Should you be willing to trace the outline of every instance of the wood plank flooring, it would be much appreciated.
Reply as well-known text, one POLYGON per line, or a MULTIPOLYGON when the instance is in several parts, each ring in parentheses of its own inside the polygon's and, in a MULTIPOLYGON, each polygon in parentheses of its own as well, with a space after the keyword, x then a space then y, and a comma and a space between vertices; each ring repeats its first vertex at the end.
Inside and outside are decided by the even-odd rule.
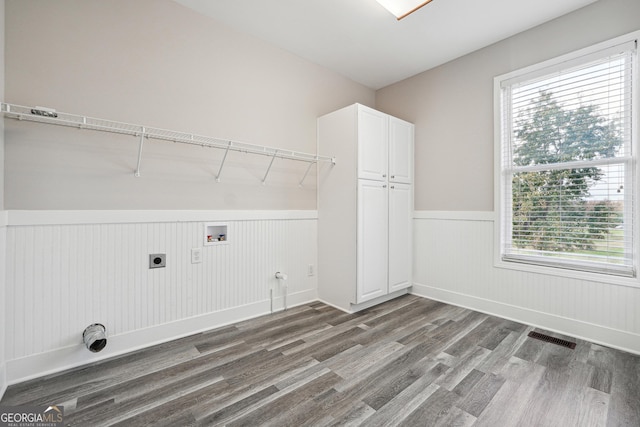
POLYGON ((418 297, 408 295, 356 314, 346 314, 318 302, 185 338, 80 368, 9 387, 0 405, 9 406, 25 404, 64 405, 66 426, 306 426, 360 425, 369 426, 640 426, 640 357, 555 333, 549 335, 578 342, 574 350, 526 337, 532 327, 418 297))

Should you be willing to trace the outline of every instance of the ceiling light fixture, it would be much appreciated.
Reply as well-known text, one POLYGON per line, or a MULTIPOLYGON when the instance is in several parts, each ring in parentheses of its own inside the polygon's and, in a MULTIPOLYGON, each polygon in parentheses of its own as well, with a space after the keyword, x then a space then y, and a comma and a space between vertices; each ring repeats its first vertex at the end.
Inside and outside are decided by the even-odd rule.
POLYGON ((400 20, 421 8, 431 2, 433 0, 375 0, 380 4, 395 16, 396 16, 397 20, 400 20))

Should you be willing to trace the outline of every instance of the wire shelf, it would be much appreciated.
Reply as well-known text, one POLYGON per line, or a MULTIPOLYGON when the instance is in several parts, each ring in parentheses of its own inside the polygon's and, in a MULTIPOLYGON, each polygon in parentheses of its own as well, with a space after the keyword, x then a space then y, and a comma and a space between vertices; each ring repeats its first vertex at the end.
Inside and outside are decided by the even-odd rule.
POLYGON ((309 166, 298 185, 302 185, 311 167, 315 164, 323 162, 334 164, 336 161, 334 157, 325 156, 295 151, 212 137, 127 123, 119 122, 60 112, 42 107, 28 107, 2 102, 1 111, 6 117, 40 123, 64 126, 90 130, 130 135, 140 138, 137 167, 134 175, 139 177, 143 150, 144 139, 152 139, 226 150, 215 180, 220 181, 221 173, 229 151, 241 152, 271 157, 271 161, 262 181, 264 183, 276 158, 297 161, 308 162, 309 166))

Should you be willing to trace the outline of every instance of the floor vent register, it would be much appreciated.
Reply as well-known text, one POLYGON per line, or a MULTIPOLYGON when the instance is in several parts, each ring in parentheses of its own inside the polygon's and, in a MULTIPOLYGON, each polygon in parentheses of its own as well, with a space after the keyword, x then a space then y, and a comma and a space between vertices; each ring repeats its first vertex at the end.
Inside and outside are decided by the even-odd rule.
POLYGON ((550 343, 565 347, 572 349, 575 349, 576 343, 569 341, 549 336, 550 335, 542 334, 537 332, 531 331, 528 335, 529 337, 550 343))

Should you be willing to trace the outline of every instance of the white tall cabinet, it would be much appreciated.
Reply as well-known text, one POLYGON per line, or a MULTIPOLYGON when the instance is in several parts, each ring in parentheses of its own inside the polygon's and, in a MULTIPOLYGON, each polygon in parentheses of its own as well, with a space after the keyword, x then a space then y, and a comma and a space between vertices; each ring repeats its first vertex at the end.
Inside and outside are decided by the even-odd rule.
POLYGON ((414 125, 357 103, 318 118, 318 154, 329 154, 337 158, 336 165, 320 168, 318 183, 318 244, 318 283, 320 299, 346 311, 356 311, 405 293, 411 285, 412 259, 413 177, 413 153, 414 125))

